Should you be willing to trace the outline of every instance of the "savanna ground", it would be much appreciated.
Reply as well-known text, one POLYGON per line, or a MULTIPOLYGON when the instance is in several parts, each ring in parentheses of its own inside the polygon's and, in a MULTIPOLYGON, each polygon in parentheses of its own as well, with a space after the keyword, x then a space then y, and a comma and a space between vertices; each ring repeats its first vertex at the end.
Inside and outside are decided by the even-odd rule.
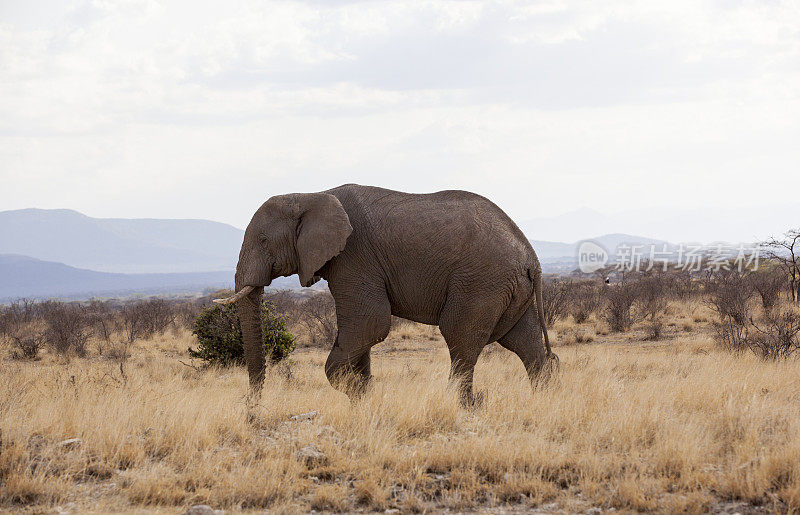
POLYGON ((188 366, 187 348, 195 342, 186 330, 136 342, 122 377, 118 363, 95 355, 69 360, 46 353, 40 361, 11 360, 9 349, 0 349, 0 509, 34 512, 182 511, 198 503, 229 511, 437 511, 540 512, 660 511, 797 512, 800 508, 800 364, 796 359, 768 363, 748 352, 736 354, 717 348, 708 324, 711 316, 703 302, 671 303, 667 330, 659 340, 647 342, 642 329, 612 334, 593 316, 585 324, 559 321, 551 331, 562 364, 556 380, 533 391, 517 357, 494 345, 484 351, 476 371, 476 386, 487 397, 480 409, 461 409, 453 385, 448 385, 448 353, 439 333, 429 327, 406 324, 394 329, 388 340, 373 349, 374 384, 363 399, 354 404, 330 387, 323 372, 324 349, 299 348, 286 363, 269 369, 264 392, 248 418, 244 369, 196 369, 188 366))

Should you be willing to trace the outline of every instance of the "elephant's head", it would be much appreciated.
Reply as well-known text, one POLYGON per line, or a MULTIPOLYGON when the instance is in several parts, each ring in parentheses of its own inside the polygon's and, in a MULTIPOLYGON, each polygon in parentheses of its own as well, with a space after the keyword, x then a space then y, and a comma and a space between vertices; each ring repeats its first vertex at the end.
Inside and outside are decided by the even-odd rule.
POLYGON ((214 301, 223 304, 236 303, 244 341, 245 358, 247 363, 251 386, 258 389, 263 381, 265 358, 259 306, 264 287, 269 285, 274 278, 298 273, 302 286, 309 286, 315 282, 315 273, 321 269, 325 263, 342 251, 352 230, 348 216, 337 198, 327 193, 309 193, 305 194, 291 194, 272 197, 257 210, 246 229, 235 276, 235 294, 228 298, 214 301))

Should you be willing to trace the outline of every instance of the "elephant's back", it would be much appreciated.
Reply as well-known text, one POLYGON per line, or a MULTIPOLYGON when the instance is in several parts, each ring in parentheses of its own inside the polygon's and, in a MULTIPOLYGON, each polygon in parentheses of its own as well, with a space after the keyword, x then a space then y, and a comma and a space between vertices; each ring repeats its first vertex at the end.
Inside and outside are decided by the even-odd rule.
POLYGON ((349 257, 340 266, 355 267, 353 273, 358 277, 369 276, 372 270, 380 275, 387 290, 393 314, 423 323, 437 324, 443 307, 451 295, 501 299, 507 305, 523 303, 530 296, 528 270, 539 265, 530 244, 518 228, 503 211, 489 200, 470 192, 454 190, 425 194, 413 194, 357 185, 347 185, 328 191, 339 199, 348 214, 353 230, 343 253, 349 257))
POLYGON ((433 193, 407 193, 376 187, 351 184, 328 190, 340 199, 355 229, 371 234, 365 235, 379 246, 422 259, 428 259, 455 266, 464 261, 476 261, 482 265, 489 256, 493 262, 507 266, 509 261, 525 265, 538 264, 530 243, 519 228, 502 209, 484 196, 461 190, 446 190, 433 193))

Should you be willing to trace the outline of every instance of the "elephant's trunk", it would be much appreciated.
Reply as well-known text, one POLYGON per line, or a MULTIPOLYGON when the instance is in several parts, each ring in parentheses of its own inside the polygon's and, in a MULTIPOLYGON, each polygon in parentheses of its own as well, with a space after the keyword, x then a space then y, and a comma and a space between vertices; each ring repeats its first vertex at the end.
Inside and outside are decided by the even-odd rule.
MULTIPOLYGON (((265 350, 261 319, 261 301, 263 293, 263 287, 251 287, 251 291, 240 298, 236 304, 243 340, 244 354, 249 376, 250 387, 255 391, 260 390, 263 384, 265 372, 265 350)), ((237 292, 242 292, 245 287, 240 285, 238 280, 236 286, 237 292)))

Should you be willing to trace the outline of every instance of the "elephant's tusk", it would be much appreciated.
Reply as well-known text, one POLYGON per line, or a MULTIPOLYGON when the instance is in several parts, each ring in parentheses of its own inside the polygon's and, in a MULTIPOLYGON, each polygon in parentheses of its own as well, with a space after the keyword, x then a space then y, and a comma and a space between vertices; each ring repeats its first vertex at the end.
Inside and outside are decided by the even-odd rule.
POLYGON ((245 286, 238 292, 231 296, 227 298, 219 299, 214 299, 213 302, 216 303, 226 305, 234 303, 238 301, 247 295, 254 290, 254 286, 245 286))

